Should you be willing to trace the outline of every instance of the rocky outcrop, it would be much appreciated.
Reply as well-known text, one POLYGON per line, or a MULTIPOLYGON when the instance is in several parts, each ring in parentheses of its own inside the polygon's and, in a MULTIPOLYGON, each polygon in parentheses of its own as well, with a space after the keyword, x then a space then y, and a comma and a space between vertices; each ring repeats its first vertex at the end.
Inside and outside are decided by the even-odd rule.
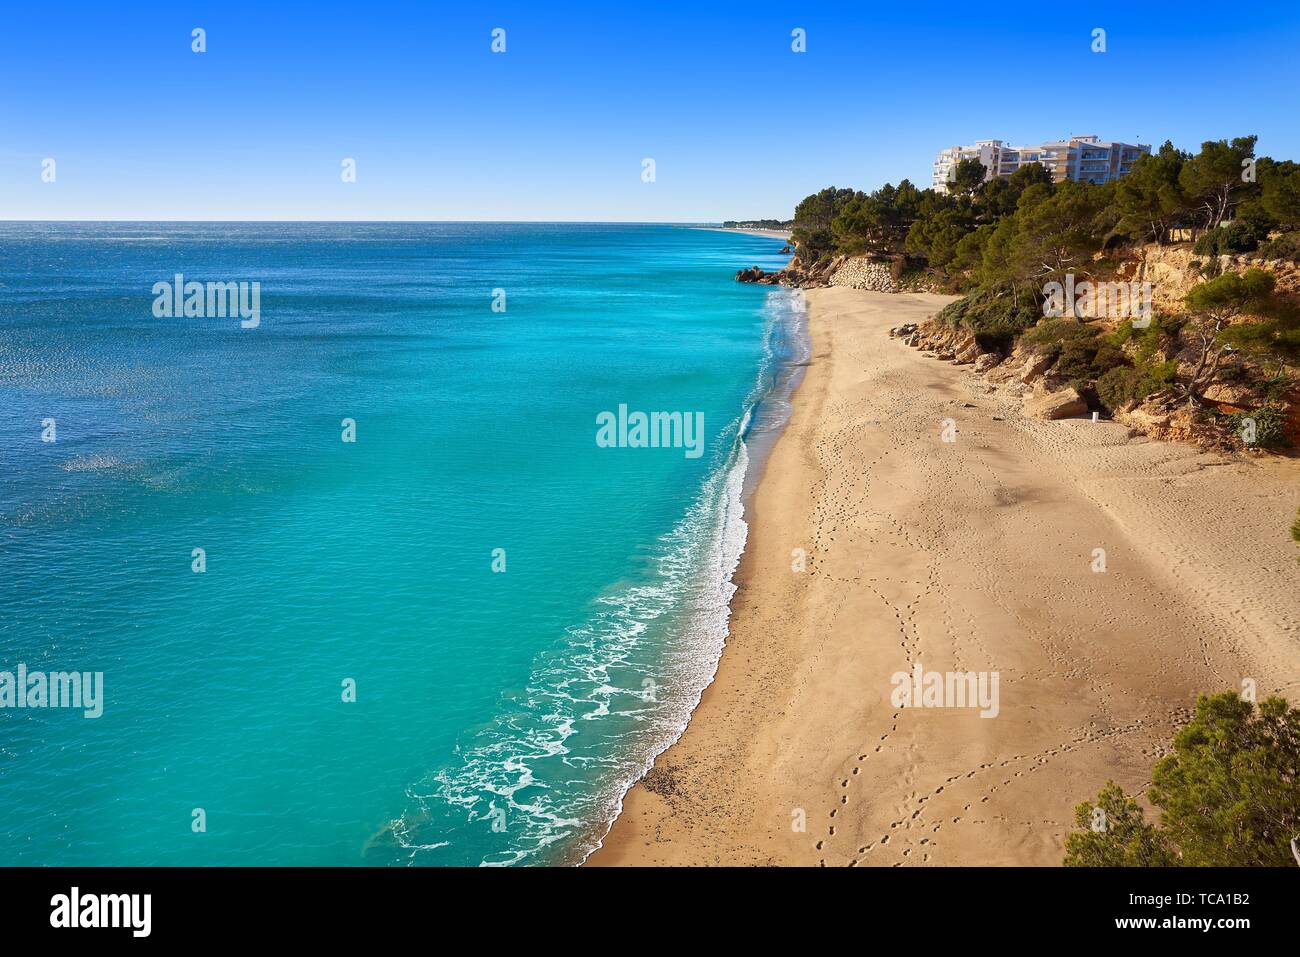
POLYGON ((898 280, 902 263, 866 257, 853 257, 841 256, 811 264, 805 264, 793 257, 782 270, 766 272, 756 266, 736 272, 736 281, 760 284, 808 288, 832 286, 879 292, 896 293, 904 291, 898 280))
POLYGON ((973 364, 975 372, 985 378, 991 391, 1000 383, 1005 383, 1015 396, 1029 392, 1024 401, 1024 413, 1037 419, 1052 420, 1084 415, 1089 411, 1088 402, 1062 378, 1050 374, 1053 359, 1032 353, 1016 350, 1009 359, 999 352, 984 350, 969 332, 931 321, 919 326, 909 324, 889 329, 889 335, 940 359, 944 359, 959 365, 973 364), (1031 391, 1025 387, 1030 383, 1034 386, 1031 391))
POLYGON ((975 364, 977 371, 983 373, 995 370, 1009 377, 1018 377, 1032 360, 1030 367, 1037 369, 1035 375, 1041 375, 1051 364, 1050 359, 1041 364, 1035 356, 1017 351, 1009 360, 1003 352, 983 347, 970 331, 932 319, 920 325, 908 324, 889 329, 889 337, 902 339, 909 345, 941 358, 945 357, 957 364, 975 364))
POLYGON ((1115 420, 1129 427, 1132 432, 1162 441, 1188 442, 1203 449, 1225 452, 1242 450, 1236 434, 1230 430, 1208 429, 1203 422, 1197 422, 1186 402, 1172 402, 1168 393, 1149 398, 1139 405, 1130 405, 1114 411, 1115 420))
POLYGON ((1031 394, 1024 400, 1023 411, 1028 416, 1045 420, 1053 420, 1083 415, 1088 412, 1088 404, 1073 387, 1066 386, 1052 391, 1044 380, 1040 379, 1036 384, 1031 394))
POLYGON ((1250 384, 1236 382, 1213 383, 1203 391, 1202 396, 1206 401, 1215 405, 1221 412, 1228 413, 1246 410, 1255 407, 1254 395, 1255 391, 1250 384))
POLYGON ((933 354, 938 358, 963 364, 976 361, 983 352, 972 335, 966 331, 937 323, 932 320, 920 326, 908 325, 891 329, 891 335, 903 339, 909 345, 933 354))
POLYGON ((1172 423, 1172 412, 1165 408, 1149 404, 1116 410, 1114 416, 1116 420, 1148 435, 1159 436, 1168 433, 1172 423))
POLYGON ((831 276, 845 261, 846 257, 836 257, 835 259, 808 265, 799 262, 798 258, 792 258, 783 269, 773 272, 765 272, 756 266, 737 271, 736 281, 768 285, 778 285, 800 288, 815 288, 830 285, 831 276))
POLYGON ((1121 264, 1114 278, 1120 281, 1135 282, 1150 281, 1153 305, 1158 311, 1182 312, 1185 294, 1194 286, 1207 278, 1192 265, 1198 263, 1205 266, 1215 259, 1220 272, 1242 272, 1251 268, 1258 268, 1275 274, 1278 292, 1287 295, 1300 295, 1300 264, 1284 260, 1267 260, 1257 253, 1250 253, 1213 257, 1195 253, 1190 242, 1162 246, 1154 244, 1143 245, 1121 264))
MULTIPOLYGON (((1013 353, 1011 357, 1004 358, 1001 362, 995 364, 983 373, 986 381, 995 384, 1000 384, 1016 382, 1018 385, 1023 366, 1023 358, 1013 353)), ((980 364, 977 360, 977 369, 980 364)))
POLYGON ((1030 353, 1020 368, 1019 377, 1020 381, 1027 384, 1031 383, 1043 375, 1050 368, 1054 361, 1052 357, 1030 353))
MULTIPOLYGON (((982 347, 967 330, 935 320, 891 328, 890 336, 922 351, 925 356, 964 365, 971 364, 986 394, 999 394, 1021 406, 1025 415, 1046 421, 1088 415, 1092 408, 1128 427, 1131 435, 1194 443, 1200 448, 1265 455, 1263 450, 1243 447, 1236 418, 1267 404, 1282 416, 1284 435, 1300 446, 1300 386, 1281 401, 1271 392, 1266 399, 1259 383, 1265 371, 1248 356, 1235 359, 1234 369, 1203 391, 1194 405, 1171 389, 1112 407, 1109 385, 1100 396, 1095 383, 1071 385, 1076 369, 1068 376, 1054 372, 1055 357, 1035 352, 1031 342, 998 351, 991 336, 982 347)), ((1248 254, 1217 257, 1197 256, 1187 243, 1162 247, 1148 246, 1097 263, 1100 274, 1089 281, 1152 282, 1156 314, 1176 316, 1186 311, 1185 294, 1209 275, 1258 268, 1274 274, 1280 296, 1300 300, 1300 264, 1248 254)), ((1145 358, 1158 363, 1177 361, 1181 383, 1199 358, 1196 341, 1185 335, 1181 340, 1163 333, 1153 344, 1159 348, 1145 358)), ((1112 322, 1098 322, 1102 333, 1114 327, 1112 322)), ((838 275, 832 278, 833 284, 849 283, 838 275)))

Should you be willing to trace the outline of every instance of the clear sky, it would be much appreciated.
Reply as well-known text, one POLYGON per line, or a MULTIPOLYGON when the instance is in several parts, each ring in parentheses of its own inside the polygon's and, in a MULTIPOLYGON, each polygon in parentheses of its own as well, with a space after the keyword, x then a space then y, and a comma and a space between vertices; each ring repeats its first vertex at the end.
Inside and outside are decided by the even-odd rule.
POLYGON ((799 198, 828 184, 868 189, 906 177, 928 186, 933 155, 942 147, 989 137, 1031 143, 1075 133, 1194 149, 1204 139, 1258 133, 1261 154, 1300 160, 1300 5, 1294 3, 1046 4, 702 3, 272 3, 6 3, 0 12, 0 219, 318 219, 707 221, 733 218, 788 217, 799 198), (491 30, 506 30, 506 53, 491 53, 491 30), (206 29, 207 53, 191 52, 194 27, 206 29), (1106 53, 1091 52, 1093 28, 1106 29, 1106 53), (356 159, 356 183, 341 181, 342 159, 356 159), (793 29, 806 30, 806 53, 791 51, 793 29), (655 182, 642 182, 642 159, 655 159, 655 182), (40 179, 45 158, 56 160, 54 183, 40 179))

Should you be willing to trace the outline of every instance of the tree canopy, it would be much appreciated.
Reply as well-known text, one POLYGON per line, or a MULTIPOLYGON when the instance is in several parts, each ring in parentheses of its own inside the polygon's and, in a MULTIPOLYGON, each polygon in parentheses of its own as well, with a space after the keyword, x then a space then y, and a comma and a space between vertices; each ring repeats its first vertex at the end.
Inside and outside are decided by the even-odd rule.
POLYGON ((793 234, 804 262, 842 255, 904 256, 946 281, 969 288, 993 281, 1008 285, 1024 282, 1029 275, 1054 273, 1116 243, 1167 242, 1174 226, 1213 231, 1231 221, 1237 229, 1228 251, 1252 251, 1271 230, 1300 230, 1300 164, 1254 156, 1256 136, 1204 142, 1195 154, 1177 149, 1167 140, 1155 153, 1139 157, 1128 175, 1102 185, 1055 181, 1051 172, 1040 163, 1027 163, 1010 176, 985 179, 986 168, 974 157, 955 164, 944 190, 922 189, 907 181, 885 185, 871 193, 832 187, 806 197, 795 210, 793 234), (993 255, 998 268, 983 255, 994 234, 983 226, 999 226, 1010 219, 1014 224, 998 241, 1003 248, 1015 247, 1013 255, 993 255))
POLYGON ((984 181, 987 174, 986 168, 978 158, 971 157, 962 159, 950 169, 947 185, 949 192, 956 195, 969 195, 979 188, 984 181))
MULTIPOLYGON (((1127 288, 1126 304, 1145 295, 1150 312, 1150 286, 1143 292, 1146 253, 1135 269, 1125 247, 1186 241, 1185 229, 1198 233, 1187 268, 1205 280, 1193 289, 1169 323, 1156 316, 1159 333, 1073 348, 1071 378, 1092 407, 1118 411, 1156 397, 1167 406, 1181 398, 1198 423, 1214 422, 1234 433, 1224 415, 1270 416, 1270 449, 1289 442, 1290 370, 1300 363, 1300 306, 1290 282, 1278 293, 1269 274, 1256 268, 1243 273, 1233 257, 1253 251, 1258 259, 1300 261, 1300 163, 1255 156, 1256 136, 1204 141, 1197 152, 1182 151, 1166 140, 1153 154, 1139 157, 1128 174, 1103 184, 1061 181, 1041 163, 1027 163, 1010 176, 985 177, 986 169, 972 157, 957 163, 943 189, 921 188, 906 180, 867 192, 832 187, 806 197, 795 210, 793 236, 802 262, 823 262, 839 254, 891 259, 898 275, 926 272, 930 286, 967 295, 938 314, 940 324, 959 325, 1003 351, 1041 318, 1049 283, 1113 281, 1127 288)), ((1133 318, 1088 312, 1089 320, 1133 318)))
POLYGON ((1075 812, 1077 830, 1066 837, 1065 866, 1295 866, 1289 842, 1300 833, 1300 709, 1290 709, 1283 698, 1268 698, 1257 707, 1232 692, 1199 697, 1194 719, 1174 736, 1173 750, 1154 766, 1148 800, 1160 812, 1158 824, 1148 823, 1138 803, 1109 781, 1096 800, 1079 804, 1075 812))

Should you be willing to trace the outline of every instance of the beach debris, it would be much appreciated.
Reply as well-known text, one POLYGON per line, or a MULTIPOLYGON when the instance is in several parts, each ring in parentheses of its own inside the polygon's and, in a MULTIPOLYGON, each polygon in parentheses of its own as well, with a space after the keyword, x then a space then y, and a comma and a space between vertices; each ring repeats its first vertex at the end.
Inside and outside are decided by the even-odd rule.
POLYGON ((649 770, 641 781, 642 786, 647 791, 665 797, 675 796, 682 793, 673 769, 662 767, 656 765, 649 770))

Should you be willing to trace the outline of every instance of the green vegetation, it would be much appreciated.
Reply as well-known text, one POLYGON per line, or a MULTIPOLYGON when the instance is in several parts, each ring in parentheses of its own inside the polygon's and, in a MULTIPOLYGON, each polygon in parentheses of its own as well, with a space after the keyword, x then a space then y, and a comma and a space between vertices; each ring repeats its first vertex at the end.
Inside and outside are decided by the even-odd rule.
POLYGON ((1008 347, 1014 339, 1036 322, 1042 315, 1035 302, 1027 297, 1018 303, 1013 297, 999 296, 990 291, 980 291, 945 306, 936 317, 940 322, 970 331, 983 348, 992 350, 1008 347))
POLYGON ((1262 244, 1259 249, 1259 255, 1266 260, 1286 260, 1294 262, 1300 262, 1300 232, 1285 233, 1270 241, 1262 244))
POLYGON ((1226 254, 1235 254, 1254 251, 1267 236, 1267 228, 1255 221, 1240 221, 1221 226, 1208 232, 1197 240, 1193 248, 1196 254, 1216 256, 1226 254))
POLYGON ((777 230, 790 228, 792 222, 774 219, 759 219, 755 220, 735 221, 723 221, 723 228, 729 228, 773 229, 777 230))
POLYGON ((1232 431, 1241 436, 1249 422, 1253 438, 1247 443, 1253 447, 1268 449, 1281 449, 1289 447, 1290 443, 1285 433, 1286 419, 1286 410, 1282 405, 1275 403, 1268 403, 1250 411, 1233 413, 1227 416, 1232 431))
POLYGON ((1293 304, 1282 301, 1274 295, 1275 279, 1272 274, 1259 269, 1251 269, 1242 274, 1227 273, 1194 287, 1185 298, 1189 318, 1186 327, 1191 346, 1192 357, 1188 374, 1178 385, 1178 391, 1191 403, 1202 402, 1205 391, 1218 380, 1225 359, 1232 351, 1255 353, 1260 359, 1277 361, 1277 376, 1284 373, 1288 362, 1300 358, 1300 315, 1293 304), (1234 320, 1246 314, 1263 318, 1258 321, 1234 325, 1234 320))
MULTIPOLYGON (((1275 280, 1271 274, 1254 268, 1237 277, 1238 311, 1251 313, 1255 320, 1228 326, 1220 335, 1232 348, 1265 366, 1276 363, 1264 385, 1277 398, 1284 394, 1290 383, 1286 374, 1289 365, 1300 362, 1300 305, 1274 295, 1275 280)), ((1192 290, 1188 297, 1189 306, 1202 300, 1195 297, 1199 291, 1212 284, 1207 283, 1192 290)))
POLYGON ((1105 372, 1097 379, 1095 388, 1099 399, 1107 409, 1114 411, 1132 403, 1139 403, 1148 396, 1165 391, 1174 384, 1178 368, 1177 359, 1161 362, 1147 362, 1135 361, 1130 365, 1115 366, 1105 372))
POLYGON ((1056 358, 1068 347, 1083 343, 1092 343, 1100 335, 1098 327, 1086 325, 1074 319, 1051 318, 1042 320, 1033 328, 1027 331, 1022 338, 1022 343, 1038 354, 1056 358))
POLYGON ((1135 329, 1131 320, 1121 323, 1107 338, 1122 351, 1128 363, 1106 370, 1098 379, 1095 388, 1100 401, 1108 409, 1113 411, 1141 401, 1151 395, 1171 389, 1176 380, 1179 364, 1177 359, 1169 358, 1177 350, 1184 319, 1161 314, 1155 316, 1147 328, 1135 329))
POLYGON ((1102 336, 1099 327, 1084 324, 1074 319, 1043 319, 1022 336, 1021 343, 1038 354, 1055 360, 1054 374, 1065 378, 1076 389, 1085 389, 1092 383, 1113 370, 1128 366, 1129 362, 1120 347, 1108 337, 1102 336))
POLYGON ((1239 203, 1258 195, 1260 188, 1248 182, 1243 173, 1254 158, 1254 148, 1257 137, 1251 136, 1225 141, 1206 141, 1197 155, 1187 157, 1180 170, 1178 184, 1182 201, 1203 225, 1211 229, 1218 227, 1230 218, 1233 211, 1239 203))
POLYGON ((1289 841, 1300 832, 1300 710, 1288 708, 1286 700, 1269 697, 1258 708, 1231 692, 1199 697, 1194 719, 1174 736, 1173 751, 1154 766, 1148 800, 1160 812, 1158 825, 1147 822, 1139 805, 1112 782, 1107 782, 1095 802, 1083 802, 1074 810, 1077 829, 1066 837, 1065 866, 1294 866, 1289 841))
POLYGON ((950 193, 969 196, 975 192, 983 183, 985 176, 986 170, 979 160, 974 158, 967 158, 959 161, 953 169, 949 178, 948 187, 950 193))
POLYGON ((829 258, 837 252, 835 238, 830 228, 845 205, 856 195, 853 190, 830 187, 803 199, 795 209, 791 238, 797 245, 797 258, 802 262, 810 264, 829 258))
POLYGON ((869 193, 833 187, 807 197, 796 207, 792 228, 805 263, 840 254, 904 255, 960 288, 1008 286, 1031 281, 1037 286, 1071 266, 1083 267, 1094 251, 1124 244, 1167 241, 1173 228, 1204 229, 1197 251, 1203 255, 1255 250, 1271 230, 1300 230, 1300 165, 1254 156, 1255 136, 1205 142, 1197 154, 1180 151, 1167 142, 1151 155, 1139 158, 1129 175, 1101 186, 1071 182, 1054 183, 1045 166, 1028 164, 1009 177, 984 181, 985 170, 974 158, 959 162, 945 192, 919 188, 906 180, 869 193))
POLYGON ((1188 205, 1180 183, 1181 170, 1188 158, 1187 154, 1174 148, 1167 140, 1157 152, 1139 160, 1128 175, 1119 180, 1116 190, 1117 216, 1116 229, 1136 241, 1166 242, 1170 228, 1180 222, 1188 205))
POLYGON ((894 261, 902 274, 926 273, 940 288, 966 295, 940 312, 938 321, 971 332, 983 348, 1006 351, 1044 316, 1045 285, 1073 274, 1077 282, 1109 277, 1128 249, 1147 242, 1163 244, 1197 233, 1195 267, 1206 279, 1186 297, 1187 316, 1163 320, 1139 334, 1129 326, 1106 336, 1087 332, 1077 319, 1038 333, 1027 342, 1056 358, 1056 372, 1111 409, 1160 393, 1185 402, 1199 421, 1211 421, 1218 412, 1205 395, 1230 378, 1246 405, 1263 404, 1264 380, 1288 380, 1287 369, 1300 361, 1300 316, 1294 303, 1274 292, 1272 275, 1256 269, 1241 275, 1223 270, 1219 256, 1244 253, 1300 262, 1300 164, 1254 156, 1255 136, 1204 142, 1197 153, 1178 150, 1169 142, 1137 161, 1129 175, 1103 185, 1055 181, 1043 165, 1028 164, 1009 177, 984 180, 985 170, 975 159, 954 166, 947 190, 921 189, 906 180, 868 193, 833 187, 807 197, 795 210, 792 231, 799 259, 807 265, 841 255, 866 255, 894 261))

